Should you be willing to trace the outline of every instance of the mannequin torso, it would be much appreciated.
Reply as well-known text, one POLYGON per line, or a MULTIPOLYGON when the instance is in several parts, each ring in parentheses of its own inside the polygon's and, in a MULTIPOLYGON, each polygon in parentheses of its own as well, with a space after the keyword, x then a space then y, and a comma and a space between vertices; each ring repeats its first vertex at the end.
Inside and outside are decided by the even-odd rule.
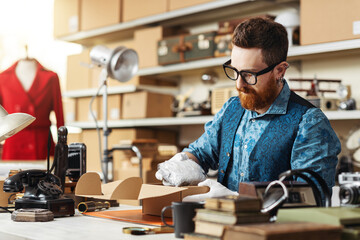
POLYGON ((37 68, 37 64, 35 60, 29 59, 23 59, 25 60, 20 60, 17 65, 15 71, 17 77, 21 83, 26 92, 27 91, 28 91, 32 85, 33 82, 35 78, 37 68))

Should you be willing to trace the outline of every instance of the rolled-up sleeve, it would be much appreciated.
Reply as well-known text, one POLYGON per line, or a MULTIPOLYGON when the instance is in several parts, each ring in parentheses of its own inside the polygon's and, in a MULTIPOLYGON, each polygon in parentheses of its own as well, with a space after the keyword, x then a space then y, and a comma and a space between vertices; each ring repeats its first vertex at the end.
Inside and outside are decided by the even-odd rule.
POLYGON ((303 116, 293 147, 291 161, 291 168, 294 169, 307 168, 319 174, 324 179, 328 186, 330 191, 335 184, 335 179, 336 167, 338 160, 337 156, 341 150, 341 145, 337 136, 332 128, 328 119, 320 109, 316 108, 310 108, 303 116))

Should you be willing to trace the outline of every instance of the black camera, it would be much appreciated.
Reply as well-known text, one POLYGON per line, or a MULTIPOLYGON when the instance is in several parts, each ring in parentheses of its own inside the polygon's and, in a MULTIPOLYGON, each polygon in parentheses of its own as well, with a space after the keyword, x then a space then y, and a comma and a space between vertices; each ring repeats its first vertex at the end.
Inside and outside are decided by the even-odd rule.
POLYGON ((340 186, 339 196, 340 200, 340 204, 343 206, 360 206, 360 172, 356 172, 352 173, 348 172, 345 172, 338 175, 338 179, 340 186))
POLYGON ((82 174, 86 173, 86 145, 82 143, 72 143, 68 145, 68 167, 66 171, 66 176, 72 181, 76 183, 82 174))

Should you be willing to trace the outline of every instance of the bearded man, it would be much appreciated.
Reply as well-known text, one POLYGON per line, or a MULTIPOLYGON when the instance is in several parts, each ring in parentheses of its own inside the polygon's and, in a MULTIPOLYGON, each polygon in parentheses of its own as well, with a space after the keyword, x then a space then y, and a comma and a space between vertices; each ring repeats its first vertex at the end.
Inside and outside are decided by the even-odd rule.
POLYGON ((327 118, 320 109, 316 107, 290 90, 284 76, 289 65, 286 61, 288 49, 288 40, 287 33, 284 27, 270 19, 253 18, 239 24, 234 32, 232 41, 233 47, 230 60, 223 65, 226 76, 236 82, 236 87, 240 96, 230 98, 210 122, 206 123, 203 135, 182 151, 163 163, 159 164, 156 177, 166 185, 178 186, 192 184, 206 185, 210 187, 210 192, 191 199, 202 200, 209 197, 222 196, 231 194, 237 195, 240 182, 250 182, 255 181, 266 182, 278 179, 279 174, 287 170, 307 168, 319 174, 325 181, 330 191, 335 183, 335 172, 339 154, 341 149, 340 143, 327 118), (206 179, 206 174, 209 169, 218 169, 217 181, 206 179))

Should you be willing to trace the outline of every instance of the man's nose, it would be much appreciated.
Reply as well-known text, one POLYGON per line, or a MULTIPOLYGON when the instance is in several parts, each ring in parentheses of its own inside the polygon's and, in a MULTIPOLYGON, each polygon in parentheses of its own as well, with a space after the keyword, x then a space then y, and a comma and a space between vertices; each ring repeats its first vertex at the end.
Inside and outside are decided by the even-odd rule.
POLYGON ((247 83, 242 79, 240 75, 239 75, 236 81, 236 85, 237 89, 241 89, 243 87, 247 85, 247 83))

